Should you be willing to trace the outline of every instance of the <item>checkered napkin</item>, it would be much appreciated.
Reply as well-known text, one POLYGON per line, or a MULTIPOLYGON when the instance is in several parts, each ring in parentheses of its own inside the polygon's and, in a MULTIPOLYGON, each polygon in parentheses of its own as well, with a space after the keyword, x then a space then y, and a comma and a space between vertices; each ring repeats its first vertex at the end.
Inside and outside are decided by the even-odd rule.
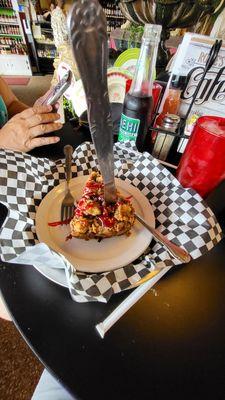
MULTIPOLYGON (((184 189, 168 170, 161 165, 157 160, 147 153, 140 154, 134 145, 129 142, 115 144, 114 150, 115 164, 115 175, 137 187, 149 200, 153 208, 156 220, 156 225, 159 230, 176 244, 185 248, 194 259, 199 257, 214 247, 222 238, 221 229, 213 213, 197 193, 190 189, 184 189)), ((64 168, 61 160, 54 162, 47 159, 35 158, 27 154, 4 151, 0 151, 0 200, 8 209, 8 215, 0 232, 1 255, 2 259, 7 261, 11 260, 32 246, 38 243, 35 226, 35 216, 37 208, 44 197, 50 190, 65 179, 64 168)), ((117 270, 98 274, 78 275, 73 267, 63 258, 69 288, 72 298, 78 302, 97 301, 107 302, 113 293, 117 293, 130 287, 153 270, 179 264, 178 260, 173 259, 163 246, 153 241, 145 253, 131 264, 117 270)), ((92 170, 98 167, 94 146, 89 143, 84 143, 78 147, 74 153, 73 177, 90 174, 92 170)))

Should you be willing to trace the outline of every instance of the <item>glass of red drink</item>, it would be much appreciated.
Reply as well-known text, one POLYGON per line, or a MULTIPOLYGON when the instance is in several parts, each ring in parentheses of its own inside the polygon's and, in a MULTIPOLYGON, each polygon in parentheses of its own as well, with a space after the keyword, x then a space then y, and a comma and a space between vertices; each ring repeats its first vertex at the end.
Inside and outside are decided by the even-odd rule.
POLYGON ((204 198, 223 180, 225 179, 225 118, 213 116, 205 116, 199 118, 196 123, 195 127, 189 140, 184 153, 181 159, 178 167, 176 176, 180 183, 185 187, 189 187, 194 189, 204 198))

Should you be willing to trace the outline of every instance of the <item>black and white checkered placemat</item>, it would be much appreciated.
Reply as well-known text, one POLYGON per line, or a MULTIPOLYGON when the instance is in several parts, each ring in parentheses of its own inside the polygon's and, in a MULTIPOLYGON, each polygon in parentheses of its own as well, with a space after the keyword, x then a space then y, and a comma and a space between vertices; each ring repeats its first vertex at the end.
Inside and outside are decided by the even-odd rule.
MULTIPOLYGON (((114 148, 115 162, 115 175, 137 187, 149 200, 153 208, 156 219, 156 227, 165 235, 176 244, 185 248, 194 259, 202 255, 214 247, 222 238, 221 229, 212 211, 195 191, 182 188, 172 174, 155 159, 147 153, 140 154, 132 143, 116 143, 114 148)), ((55 186, 65 179, 64 168, 62 161, 53 162, 46 159, 36 158, 24 153, 14 153, 10 151, 0 151, 0 200, 10 211, 0 232, 1 256, 3 260, 8 261, 25 251, 27 247, 35 245, 38 241, 35 228, 35 216, 37 208, 44 196, 55 186)), ((128 288, 145 276, 152 270, 179 264, 159 243, 153 242, 153 247, 150 246, 144 254, 132 264, 114 271, 98 274, 89 275, 82 277, 76 274, 71 266, 67 263, 67 275, 70 282, 70 289, 73 299, 80 302, 89 301, 107 301, 112 294, 128 288)), ((94 147, 89 143, 84 143, 78 147, 74 153, 73 177, 90 174, 92 170, 97 168, 97 162, 94 147)))

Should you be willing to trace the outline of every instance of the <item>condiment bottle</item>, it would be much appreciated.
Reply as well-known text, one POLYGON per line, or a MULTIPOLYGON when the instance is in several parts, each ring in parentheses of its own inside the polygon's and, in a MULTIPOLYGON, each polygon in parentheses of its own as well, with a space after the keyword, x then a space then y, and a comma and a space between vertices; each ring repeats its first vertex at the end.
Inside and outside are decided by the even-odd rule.
POLYGON ((133 81, 129 91, 125 97, 121 119, 118 139, 119 141, 132 140, 136 140, 136 145, 139 151, 144 151, 145 141, 148 129, 149 119, 149 115, 151 111, 152 103, 152 96, 153 74, 155 70, 156 59, 158 50, 158 46, 162 27, 159 25, 146 24, 144 30, 139 58, 137 62, 133 81))
POLYGON ((161 160, 166 160, 167 157, 173 142, 175 138, 175 135, 171 135, 169 132, 175 133, 178 127, 180 121, 180 117, 176 115, 172 114, 166 114, 163 118, 160 124, 161 125, 156 125, 156 129, 157 128, 168 131, 168 133, 162 132, 159 130, 160 131, 156 131, 156 135, 152 152, 152 155, 157 158, 161 160))
POLYGON ((163 108, 163 114, 179 114, 180 102, 180 98, 181 94, 186 82, 186 76, 173 75, 171 81, 170 80, 170 85, 167 96, 164 103, 163 108))

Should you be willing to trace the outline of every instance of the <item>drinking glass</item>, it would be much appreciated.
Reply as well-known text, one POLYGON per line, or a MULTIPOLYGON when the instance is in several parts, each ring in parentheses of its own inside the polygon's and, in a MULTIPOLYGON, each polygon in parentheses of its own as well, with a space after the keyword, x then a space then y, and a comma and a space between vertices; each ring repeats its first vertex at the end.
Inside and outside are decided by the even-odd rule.
POLYGON ((194 189, 204 198, 208 196, 219 183, 225 179, 225 118, 213 116, 203 116, 198 119, 179 164, 177 171, 176 176, 180 183, 185 187, 189 187, 194 189))

